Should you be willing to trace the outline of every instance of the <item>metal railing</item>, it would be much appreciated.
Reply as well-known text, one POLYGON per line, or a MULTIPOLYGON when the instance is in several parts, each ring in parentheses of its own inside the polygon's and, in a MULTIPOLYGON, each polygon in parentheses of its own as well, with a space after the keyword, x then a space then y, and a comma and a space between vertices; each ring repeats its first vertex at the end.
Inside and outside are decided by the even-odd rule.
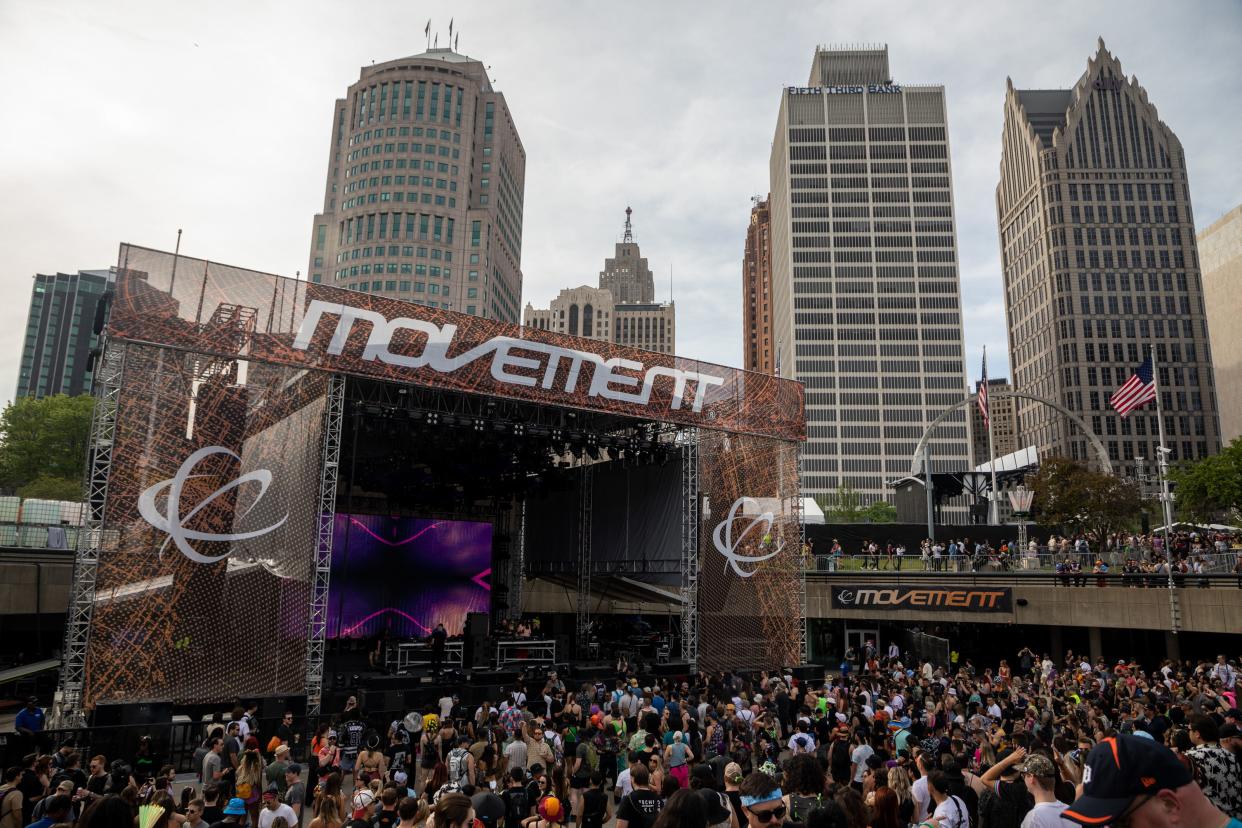
MULTIPOLYGON (((924 571, 920 569, 886 570, 841 569, 834 571, 812 571, 807 573, 808 583, 844 583, 881 581, 886 585, 926 586, 952 580, 954 585, 987 587, 1008 586, 1105 587, 1122 588, 1168 588, 1170 579, 1167 573, 1123 573, 1115 570, 1103 575, 1086 570, 1075 573, 1058 573, 1047 570, 1000 570, 924 571)), ((1213 588, 1242 589, 1242 573, 1189 574, 1173 573, 1173 587, 1202 589, 1213 588)))
MULTIPOLYGON (((871 571, 955 573, 986 572, 1011 572, 1017 574, 1055 574, 1058 563, 1077 563, 1086 574, 1090 574, 1097 561, 1103 561, 1109 567, 1109 574, 1120 574, 1126 560, 1131 559, 1150 564, 1150 557, 1127 555, 1124 550, 1080 553, 1050 553, 1042 546, 1037 555, 960 555, 926 559, 917 554, 898 557, 853 555, 834 556, 818 555, 805 561, 808 572, 838 572, 871 571)), ((1242 549, 1223 553, 1208 553, 1192 556, 1186 560, 1189 567, 1197 560, 1202 573, 1190 571, 1181 574, 1189 578, 1198 574, 1215 575, 1233 574, 1242 554, 1242 549)))

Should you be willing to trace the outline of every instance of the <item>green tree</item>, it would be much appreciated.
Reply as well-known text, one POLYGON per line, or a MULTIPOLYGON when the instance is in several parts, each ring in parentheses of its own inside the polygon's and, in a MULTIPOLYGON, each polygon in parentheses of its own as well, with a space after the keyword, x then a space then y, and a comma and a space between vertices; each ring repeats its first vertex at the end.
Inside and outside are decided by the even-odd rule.
POLYGON ((1034 493, 1032 510, 1038 522, 1058 525, 1068 531, 1086 533, 1098 546, 1111 533, 1134 523, 1143 506, 1141 493, 1134 482, 1092 470, 1080 462, 1058 457, 1041 458, 1039 470, 1026 481, 1034 493))
POLYGON ((11 402, 0 415, 0 487, 27 496, 60 499, 80 499, 93 409, 93 398, 88 395, 74 396, 57 395, 39 399, 24 397, 11 402))
POLYGON ((859 523, 864 521, 863 511, 858 494, 848 486, 842 486, 837 489, 835 493, 820 496, 817 501, 824 513, 827 521, 831 523, 859 523))
POLYGON ((1170 471, 1170 477, 1176 488, 1176 505, 1180 517, 1207 522, 1220 518, 1232 517, 1231 513, 1242 511, 1242 438, 1235 438, 1220 454, 1193 462, 1184 463, 1170 471))
POLYGON ((891 523, 896 522, 897 516, 897 511, 894 505, 886 500, 877 500, 866 507, 863 511, 863 517, 866 522, 873 523, 891 523))

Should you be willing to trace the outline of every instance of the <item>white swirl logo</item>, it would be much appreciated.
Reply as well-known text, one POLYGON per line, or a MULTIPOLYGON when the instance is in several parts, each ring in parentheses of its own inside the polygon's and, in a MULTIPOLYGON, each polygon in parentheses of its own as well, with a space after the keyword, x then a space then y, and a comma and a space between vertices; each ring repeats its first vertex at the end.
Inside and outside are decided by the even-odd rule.
POLYGON ((204 458, 218 454, 225 454, 240 461, 238 454, 222 446, 209 446, 197 450, 186 459, 171 479, 162 481, 145 490, 138 499, 138 509, 142 517, 153 526, 169 535, 158 551, 161 557, 170 540, 187 558, 200 563, 214 563, 227 556, 230 552, 214 557, 202 555, 191 546, 189 541, 235 541, 251 539, 270 533, 282 525, 288 519, 288 513, 277 522, 265 528, 248 532, 227 534, 214 534, 187 529, 185 524, 220 496, 249 482, 257 482, 260 488, 249 508, 237 518, 243 518, 258 505, 271 484, 273 476, 269 470, 259 469, 249 472, 218 488, 182 517, 180 513, 182 491, 187 480, 204 476, 190 473, 204 458), (166 514, 162 513, 157 504, 157 498, 167 490, 166 514))
POLYGON ((743 542, 747 534, 760 523, 766 523, 763 545, 769 542, 767 538, 772 529, 774 517, 772 512, 764 512, 750 522, 735 539, 732 534, 733 523, 738 517, 737 512, 748 502, 758 507, 757 502, 748 497, 741 497, 733 503, 726 519, 716 526, 713 537, 715 547, 727 560, 726 566, 732 567, 735 573, 741 577, 746 578, 753 576, 757 570, 758 564, 774 557, 784 549, 784 540, 779 541, 774 551, 761 555, 750 555, 740 554, 736 551, 743 542), (751 565, 751 570, 743 569, 743 563, 751 565))

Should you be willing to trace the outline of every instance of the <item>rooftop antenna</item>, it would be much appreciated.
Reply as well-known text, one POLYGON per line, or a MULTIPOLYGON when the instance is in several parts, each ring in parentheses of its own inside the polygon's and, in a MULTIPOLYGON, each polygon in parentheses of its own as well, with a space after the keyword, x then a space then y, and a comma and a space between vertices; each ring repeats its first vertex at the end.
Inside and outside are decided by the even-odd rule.
POLYGON ((623 243, 633 243, 632 225, 631 220, 632 209, 628 205, 625 211, 626 217, 624 227, 623 243))

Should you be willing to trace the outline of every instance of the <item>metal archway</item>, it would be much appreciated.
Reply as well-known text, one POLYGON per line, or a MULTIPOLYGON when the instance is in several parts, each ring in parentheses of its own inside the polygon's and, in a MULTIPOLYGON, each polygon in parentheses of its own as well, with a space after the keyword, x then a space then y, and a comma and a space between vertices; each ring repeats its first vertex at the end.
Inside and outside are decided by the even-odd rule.
MULTIPOLYGON (((1028 393, 1019 391, 989 391, 989 395, 995 398, 1006 397, 1016 397, 1040 403, 1051 407, 1063 414, 1076 424, 1091 443, 1098 455, 1104 471, 1109 474, 1113 474, 1112 464, 1104 444, 1081 417, 1057 402, 1028 393)), ((926 444, 935 428, 947 419, 949 415, 970 403, 972 398, 966 397, 943 411, 938 417, 934 419, 924 432, 917 445, 911 463, 910 476, 917 476, 921 473, 920 462, 926 444)))

